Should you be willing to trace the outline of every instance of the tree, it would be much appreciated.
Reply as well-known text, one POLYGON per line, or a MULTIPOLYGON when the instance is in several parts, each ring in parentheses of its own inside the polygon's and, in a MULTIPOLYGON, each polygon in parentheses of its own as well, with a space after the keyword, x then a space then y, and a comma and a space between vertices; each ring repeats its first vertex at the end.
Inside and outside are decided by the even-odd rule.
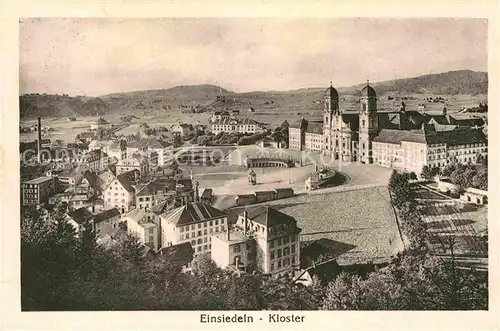
POLYGON ((409 179, 412 180, 417 180, 418 178, 415 172, 411 172, 409 175, 409 179))
POLYGON ((142 266, 145 260, 144 257, 144 246, 140 242, 138 237, 131 235, 129 235, 123 242, 121 245, 121 255, 124 259, 130 263, 135 266, 142 266))
POLYGON ((433 178, 434 174, 433 169, 426 165, 424 165, 421 172, 421 177, 427 180, 431 180, 433 178))
POLYGON ((174 134, 173 139, 173 147, 176 148, 182 145, 183 145, 183 140, 180 134, 174 134))

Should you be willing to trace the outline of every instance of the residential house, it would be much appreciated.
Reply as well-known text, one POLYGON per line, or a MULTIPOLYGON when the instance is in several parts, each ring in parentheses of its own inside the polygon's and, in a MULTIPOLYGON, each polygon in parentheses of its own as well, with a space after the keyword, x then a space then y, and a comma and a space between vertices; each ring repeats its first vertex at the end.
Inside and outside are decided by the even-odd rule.
POLYGON ((104 205, 106 209, 117 208, 122 214, 127 212, 135 207, 135 190, 134 186, 138 183, 139 178, 139 174, 137 170, 133 170, 128 172, 117 175, 113 181, 105 188, 103 193, 104 199, 104 205))
POLYGON ((211 235, 217 233, 226 231, 228 225, 226 213, 207 204, 196 202, 188 202, 183 205, 168 212, 160 216, 161 222, 161 237, 162 247, 172 246, 178 244, 190 242, 196 254, 211 252, 211 235))
POLYGON ((93 150, 84 155, 83 158, 82 163, 87 166, 88 166, 89 170, 94 172, 99 173, 105 170, 108 166, 109 158, 107 154, 103 151, 99 149, 95 150, 93 150))
POLYGON ((102 237, 108 234, 111 234, 114 230, 118 228, 121 220, 121 214, 117 208, 113 208, 101 212, 93 216, 93 221, 95 233, 97 237, 102 237))
POLYGON ((129 235, 133 235, 137 237, 140 242, 148 246, 156 252, 160 248, 160 244, 158 241, 158 237, 159 226, 155 223, 153 219, 154 215, 152 212, 148 212, 143 209, 136 208, 124 215, 123 217, 127 224, 127 230, 129 235))
POLYGON ((135 153, 143 154, 147 155, 150 160, 150 163, 163 167, 171 157, 173 154, 173 146, 171 143, 152 137, 146 139, 142 139, 138 141, 133 141, 128 143, 126 149, 126 157, 131 158, 135 153))
POLYGON ((102 118, 100 118, 95 121, 91 123, 91 127, 90 129, 91 131, 95 131, 102 130, 102 129, 106 130, 111 128, 111 124, 107 121, 102 118))
POLYGON ((171 132, 173 132, 182 135, 180 136, 184 136, 188 135, 194 131, 193 126, 190 124, 183 123, 179 124, 176 124, 171 126, 171 132))
POLYGON ((473 188, 467 188, 467 190, 460 196, 460 200, 470 203, 476 204, 479 205, 483 205, 487 203, 488 192, 487 191, 473 188))
POLYGON ((133 170, 137 170, 141 176, 146 175, 149 171, 149 163, 148 158, 142 155, 138 154, 134 154, 132 157, 120 160, 116 165, 116 174, 119 174, 133 170))
POLYGON ((37 206, 45 203, 48 201, 49 197, 56 193, 56 178, 48 176, 43 177, 36 178, 25 182, 22 185, 23 206, 37 206))
POLYGON ((91 226, 93 220, 93 216, 85 207, 81 207, 77 209, 72 211, 71 211, 66 214, 66 218, 69 224, 72 225, 78 235, 83 231, 85 230, 85 225, 91 226))
POLYGON ((229 267, 239 269, 251 268, 266 274, 279 275, 287 274, 292 275, 300 266, 300 240, 299 236, 301 229, 297 226, 297 222, 294 218, 268 206, 260 206, 245 211, 239 215, 233 230, 222 234, 214 235, 212 240, 213 248, 211 254, 213 259, 219 267, 224 268, 229 267))

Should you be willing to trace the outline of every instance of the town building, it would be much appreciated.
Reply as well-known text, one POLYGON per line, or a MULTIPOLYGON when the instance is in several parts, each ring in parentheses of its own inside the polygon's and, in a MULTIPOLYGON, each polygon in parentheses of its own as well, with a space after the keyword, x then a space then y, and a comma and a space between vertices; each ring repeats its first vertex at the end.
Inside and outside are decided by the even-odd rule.
POLYGON ((455 129, 446 131, 436 131, 433 125, 429 124, 424 124, 420 130, 413 130, 409 131, 399 130, 381 130, 378 135, 373 141, 373 159, 375 164, 411 172, 420 173, 424 165, 433 168, 438 168, 442 169, 448 165, 460 163, 463 164, 471 163, 475 164, 479 160, 487 157, 487 139, 482 130, 469 127, 456 127, 455 129))
POLYGON ((265 274, 280 275, 288 274, 292 276, 300 265, 300 239, 299 235, 301 231, 294 218, 268 206, 259 206, 244 212, 240 214, 233 229, 226 232, 217 234, 212 236, 212 248, 211 255, 213 260, 219 267, 246 270, 253 269, 265 274))
POLYGON ((168 212, 160 216, 161 220, 161 235, 162 247, 166 247, 178 244, 190 242, 196 254, 211 252, 211 235, 226 231, 228 225, 226 213, 207 204, 196 202, 188 202, 183 205, 168 212))
POLYGON ((91 127, 90 129, 91 131, 106 130, 111 128, 111 124, 107 121, 102 118, 98 118, 97 120, 91 123, 91 127))
POLYGON ((186 241, 186 243, 179 244, 161 248, 158 253, 159 256, 170 263, 171 266, 181 269, 181 272, 185 273, 191 271, 191 263, 193 259, 194 255, 194 251, 190 243, 186 241))
POLYGON ((181 123, 179 124, 175 124, 171 126, 171 131, 175 133, 182 135, 180 136, 184 136, 188 135, 194 131, 193 127, 191 124, 181 123))
POLYGON ((117 175, 113 181, 104 189, 103 193, 104 201, 104 205, 106 209, 117 208, 122 214, 129 211, 135 207, 135 187, 139 180, 139 174, 137 170, 133 170, 128 172, 117 175))
POLYGON ((27 181, 22 184, 23 206, 38 206, 43 204, 47 202, 50 196, 56 193, 56 178, 48 176, 44 176, 27 181))
POLYGON ((145 175, 149 172, 150 168, 148 159, 144 156, 139 154, 134 154, 132 157, 123 159, 119 161, 116 165, 116 175, 133 170, 137 170, 141 176, 145 175))
POLYGON ((231 133, 247 133, 252 134, 260 132, 264 130, 262 126, 258 123, 252 119, 248 118, 222 117, 218 120, 214 121, 211 125, 211 130, 213 134, 217 134, 222 132, 231 133))
POLYGON ((121 220, 121 214, 117 208, 112 208, 98 213, 93 216, 93 224, 95 233, 97 237, 102 237, 108 234, 110 234, 116 229, 117 229, 121 220))
POLYGON ((85 207, 81 207, 75 210, 69 211, 66 215, 66 219, 69 224, 74 228, 77 236, 83 231, 85 230, 85 226, 92 226, 93 217, 92 213, 88 211, 85 207))
POLYGON ((123 216, 127 224, 127 230, 129 234, 137 237, 141 243, 145 244, 156 252, 160 248, 160 244, 158 241, 158 237, 159 226, 154 221, 154 214, 143 209, 136 208, 132 210, 123 216))
POLYGON ((150 163, 156 163, 156 165, 161 167, 165 166, 173 154, 173 144, 151 137, 146 139, 142 139, 138 141, 133 141, 128 143, 126 149, 126 157, 131 158, 135 154, 143 154, 147 155, 150 160, 150 163), (156 161, 154 160, 156 156, 156 161))
POLYGON ((89 170, 93 172, 99 173, 105 170, 108 166, 109 158, 107 154, 103 151, 101 149, 97 149, 89 152, 83 156, 82 160, 82 164, 88 167, 89 170))

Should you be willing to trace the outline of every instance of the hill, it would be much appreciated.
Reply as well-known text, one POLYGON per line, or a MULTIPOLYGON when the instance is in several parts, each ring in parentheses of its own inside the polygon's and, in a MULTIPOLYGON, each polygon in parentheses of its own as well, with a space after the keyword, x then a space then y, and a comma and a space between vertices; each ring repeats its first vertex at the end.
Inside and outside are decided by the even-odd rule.
MULTIPOLYGON (((486 72, 476 72, 468 70, 461 70, 436 74, 432 74, 409 78, 401 79, 379 82, 372 84, 376 90, 378 94, 383 94, 389 92, 413 93, 420 94, 453 95, 462 94, 469 95, 488 94, 488 76, 486 72)), ((354 89, 359 90, 363 88, 364 84, 360 84, 353 87, 354 89)))
POLYGON ((108 112, 108 106, 104 101, 99 98, 79 97, 70 97, 66 95, 30 94, 26 94, 19 97, 20 107, 20 118, 28 118, 38 116, 51 117, 89 116, 98 114, 100 115, 108 112))
MULTIPOLYGON (((20 96, 20 117, 47 116, 54 116, 58 117, 130 112, 135 113, 155 111, 165 112, 193 107, 208 107, 219 110, 228 109, 239 109, 244 110, 251 107, 263 112, 274 112, 281 113, 285 111, 322 111, 322 101, 326 87, 306 88, 290 91, 259 91, 243 93, 236 93, 223 89, 217 85, 202 85, 178 86, 172 88, 130 92, 105 95, 96 98, 74 97, 51 95, 30 94, 20 96), (216 101, 220 93, 225 97, 223 101, 216 101)), ((404 93, 409 94, 455 95, 469 95, 488 94, 488 78, 487 73, 467 70, 461 70, 402 79, 370 83, 376 90, 379 96, 390 93, 396 95, 404 93)), ((341 99, 349 109, 356 102, 357 95, 365 83, 349 87, 338 87, 341 99)))

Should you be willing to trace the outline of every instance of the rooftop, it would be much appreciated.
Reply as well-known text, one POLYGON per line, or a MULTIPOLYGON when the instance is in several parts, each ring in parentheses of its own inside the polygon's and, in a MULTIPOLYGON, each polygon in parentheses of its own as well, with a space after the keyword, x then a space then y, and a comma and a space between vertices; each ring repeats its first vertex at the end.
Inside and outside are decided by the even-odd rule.
POLYGON ((229 240, 228 237, 227 231, 219 233, 213 236, 220 240, 225 242, 229 244, 240 243, 245 242, 250 240, 252 239, 248 236, 244 235, 242 231, 235 230, 237 231, 230 231, 229 236, 229 240))
POLYGON ((112 218, 116 217, 120 215, 120 213, 117 208, 114 208, 107 210, 95 215, 94 218, 94 222, 97 223, 108 220, 112 218))
POLYGON ((208 204, 202 203, 192 202, 188 202, 188 203, 169 212, 163 215, 161 215, 171 222, 176 226, 182 226, 184 225, 202 222, 213 219, 227 217, 227 213, 215 208, 208 204))
POLYGON ((292 217, 277 210, 268 206, 259 206, 254 208, 249 209, 247 215, 248 219, 269 227, 281 224, 285 224, 289 225, 296 224, 296 220, 292 217))
POLYGON ((53 179, 53 177, 49 176, 45 176, 43 177, 39 177, 25 182, 25 184, 40 184, 53 179))

